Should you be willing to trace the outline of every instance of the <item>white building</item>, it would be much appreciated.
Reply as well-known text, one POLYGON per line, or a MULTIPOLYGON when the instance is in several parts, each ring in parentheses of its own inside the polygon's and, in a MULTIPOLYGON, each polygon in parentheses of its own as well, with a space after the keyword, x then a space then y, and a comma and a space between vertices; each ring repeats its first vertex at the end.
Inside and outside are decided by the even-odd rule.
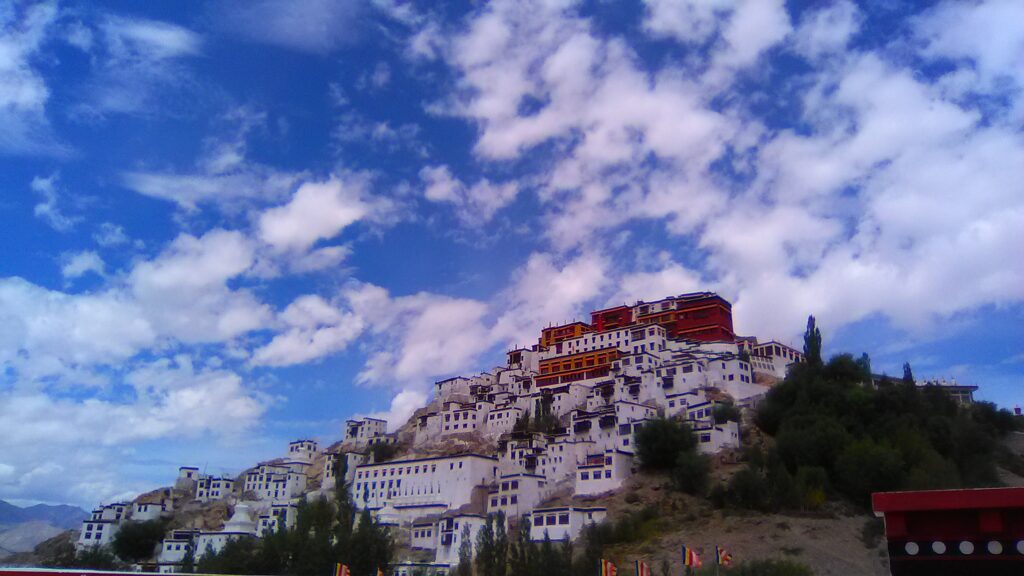
POLYGON ((77 549, 109 545, 112 541, 122 522, 127 519, 128 512, 130 508, 127 503, 115 503, 95 508, 89 518, 84 520, 77 544, 77 549))
POLYGON ((160 550, 157 557, 158 571, 162 573, 176 573, 180 571, 181 564, 190 549, 195 553, 195 543, 201 531, 194 529, 175 529, 160 543, 160 550))
POLYGON ((606 450, 605 452, 586 456, 583 461, 578 464, 574 491, 574 495, 597 495, 617 490, 633 472, 633 453, 619 450, 606 450))
POLYGON ((175 483, 175 487, 182 490, 189 490, 194 486, 200 475, 198 467, 186 466, 179 467, 179 473, 175 483))
POLYGON ((353 503, 358 507, 378 510, 391 505, 405 522, 430 513, 439 513, 451 509, 456 509, 471 502, 474 491, 478 489, 482 491, 494 480, 497 472, 497 461, 495 457, 476 454, 463 454, 457 456, 408 459, 357 466, 355 479, 351 486, 353 503))
POLYGON ((232 495, 235 483, 234 479, 222 477, 216 477, 202 474, 196 483, 196 494, 195 499, 200 502, 207 502, 224 499, 232 495))
POLYGON ((271 505, 269 510, 259 515, 257 526, 257 535, 263 537, 270 533, 293 528, 297 518, 297 505, 293 503, 276 503, 271 505))
POLYGON ((386 436, 387 431, 387 424, 385 420, 367 417, 359 420, 350 420, 346 421, 344 442, 347 446, 357 448, 363 448, 376 442, 373 441, 386 436))
POLYGON ((459 550, 462 540, 465 536, 464 531, 469 528, 469 537, 475 558, 478 532, 487 522, 486 516, 479 514, 468 514, 452 513, 440 519, 437 524, 436 531, 438 540, 435 555, 435 563, 441 565, 456 566, 459 561, 459 550))
POLYGON ((532 541, 543 541, 546 537, 553 541, 574 540, 579 536, 586 525, 603 522, 607 514, 607 509, 602 507, 581 507, 569 506, 565 507, 539 508, 534 510, 531 517, 530 536, 532 541))
POLYGON ((698 424, 692 429, 698 440, 698 448, 701 453, 712 454, 728 448, 740 448, 740 431, 738 423, 730 421, 718 424, 706 423, 698 424))
POLYGON ((488 514, 504 513, 506 518, 517 518, 532 511, 541 500, 546 491, 546 480, 544 476, 533 474, 518 473, 503 476, 496 481, 493 488, 488 492, 488 505, 487 510, 488 514))
POLYGON ((303 439, 295 441, 289 443, 289 449, 288 458, 291 460, 297 460, 307 462, 311 462, 319 451, 317 441, 303 439))

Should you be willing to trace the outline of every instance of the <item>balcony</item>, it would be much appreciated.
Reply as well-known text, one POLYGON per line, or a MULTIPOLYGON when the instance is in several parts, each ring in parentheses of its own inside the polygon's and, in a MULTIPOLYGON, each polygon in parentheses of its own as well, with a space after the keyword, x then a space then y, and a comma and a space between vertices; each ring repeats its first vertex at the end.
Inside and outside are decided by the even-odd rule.
POLYGON ((611 428, 616 426, 617 420, 615 415, 607 415, 599 417, 599 426, 604 429, 607 428, 611 428))
POLYGON ((574 423, 573 429, 575 433, 579 433, 586 432, 590 430, 592 426, 591 420, 584 420, 574 423))

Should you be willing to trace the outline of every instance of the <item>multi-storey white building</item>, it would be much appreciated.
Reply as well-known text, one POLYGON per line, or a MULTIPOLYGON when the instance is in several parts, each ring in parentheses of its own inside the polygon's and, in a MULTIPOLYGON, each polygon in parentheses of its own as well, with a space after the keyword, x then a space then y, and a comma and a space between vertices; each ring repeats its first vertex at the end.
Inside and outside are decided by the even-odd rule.
POLYGON ((158 572, 163 573, 179 573, 181 564, 190 550, 195 554, 195 547, 200 531, 196 529, 174 529, 162 540, 157 558, 158 572))
POLYGON ((121 524, 127 518, 130 507, 128 503, 115 503, 95 508, 88 519, 84 520, 77 544, 78 549, 107 545, 111 543, 121 524))
POLYGON ((200 502, 207 502, 224 499, 232 495, 235 483, 234 479, 222 477, 216 477, 208 475, 201 475, 196 484, 196 494, 195 499, 200 502))
POLYGON ((387 425, 386 421, 375 418, 368 417, 357 420, 346 420, 344 443, 347 447, 359 449, 383 441, 387 434, 387 425))
POLYGON ((486 487, 493 482, 497 473, 497 458, 478 454, 464 454, 456 456, 398 460, 357 466, 355 478, 350 488, 354 504, 358 507, 378 510, 388 506, 394 510, 404 522, 430 513, 442 513, 447 510, 456 509, 471 502, 475 491, 486 493, 486 487))

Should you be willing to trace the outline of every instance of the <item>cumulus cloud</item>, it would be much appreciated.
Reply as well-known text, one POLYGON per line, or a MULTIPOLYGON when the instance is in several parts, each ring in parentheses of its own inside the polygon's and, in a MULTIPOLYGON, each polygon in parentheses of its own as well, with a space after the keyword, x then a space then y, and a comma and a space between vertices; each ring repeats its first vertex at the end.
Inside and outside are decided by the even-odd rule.
POLYGON ((586 304, 590 303, 607 288, 609 281, 609 261, 593 253, 584 253, 574 258, 560 261, 549 253, 535 253, 530 256, 524 266, 517 271, 509 289, 499 297, 505 310, 497 320, 494 329, 495 338, 506 343, 524 345, 536 339, 540 329, 548 325, 580 319, 588 321, 586 304))
POLYGON ((365 326, 363 319, 349 312, 343 312, 319 296, 307 295, 298 298, 279 314, 278 320, 288 328, 278 334, 267 344, 254 352, 252 361, 254 365, 275 366, 283 366, 304 363, 344 350, 353 340, 361 334, 365 326))
POLYGON ((515 181, 498 184, 483 178, 468 188, 459 180, 454 178, 447 166, 426 166, 420 172, 420 177, 425 186, 424 195, 431 202, 449 203, 455 206, 460 221, 466 226, 477 227, 489 222, 497 212, 515 200, 518 190, 518 185, 515 181))
POLYGON ((82 251, 73 253, 66 254, 62 257, 63 263, 61 267, 61 274, 66 279, 73 279, 78 278, 90 272, 100 276, 105 275, 105 265, 101 257, 95 251, 82 251))
MULTIPOLYGON (((678 264, 663 264, 664 278, 691 286, 696 278, 737 299, 736 307, 755 332, 786 334, 809 312, 819 312, 836 327, 879 313, 920 334, 936 320, 987 304, 1019 300, 1021 266, 998 264, 983 251, 1009 258, 999 246, 1019 246, 1020 193, 1011 173, 1021 162, 1022 143, 1013 120, 1022 110, 1016 87, 1021 73, 1018 7, 1013 2, 943 3, 915 19, 914 38, 924 59, 952 58, 957 68, 936 82, 896 63, 885 46, 873 52, 842 52, 859 29, 861 16, 853 3, 839 2, 805 13, 794 32, 783 2, 648 2, 644 28, 653 36, 678 42, 707 55, 644 70, 625 41, 600 35, 573 6, 497 1, 473 13, 466 27, 433 51, 451 66, 462 90, 441 108, 478 126, 475 153, 488 160, 520 160, 545 144, 551 168, 538 174, 546 237, 561 255, 601 240, 601 235, 643 221, 663 222, 668 233, 688 238, 702 251, 703 268, 691 275, 678 264), (736 73, 748 69, 790 36, 794 51, 808 60, 813 69, 796 77, 801 130, 770 130, 760 121, 756 100, 727 91, 736 73), (941 295, 967 261, 979 282, 959 286, 955 297, 941 295), (992 115, 991 100, 962 98, 979 90, 1008 104, 992 115), (940 258, 943 249, 965 259, 940 258), (970 31, 999 28, 990 35, 970 31)), ((457 197, 458 183, 445 172, 435 172, 428 192, 443 202, 457 197)), ((620 280, 631 285, 612 299, 644 292, 636 281, 658 282, 658 272, 640 271, 620 280)), ((504 332, 527 335, 531 330, 510 328, 504 319, 504 332)))
POLYGON ((320 240, 332 238, 350 225, 368 216, 372 209, 370 204, 363 199, 365 192, 365 182, 353 179, 344 182, 336 177, 324 182, 308 182, 300 186, 288 203, 262 212, 259 222, 259 235, 262 240, 278 251, 300 251, 308 248, 320 240))
POLYGON ((353 313, 364 319, 374 339, 370 356, 358 377, 358 382, 369 386, 412 384, 427 385, 432 378, 453 373, 471 366, 493 343, 484 321, 487 305, 479 301, 427 293, 393 297, 383 288, 369 284, 362 284, 346 289, 344 296, 353 313))
POLYGON ((183 342, 221 342, 268 325, 271 315, 269 308, 244 288, 232 289, 228 282, 249 270, 255 262, 254 242, 237 231, 213 230, 200 237, 182 234, 156 258, 136 265, 129 276, 128 285, 133 298, 144 311, 145 317, 164 334, 183 342))

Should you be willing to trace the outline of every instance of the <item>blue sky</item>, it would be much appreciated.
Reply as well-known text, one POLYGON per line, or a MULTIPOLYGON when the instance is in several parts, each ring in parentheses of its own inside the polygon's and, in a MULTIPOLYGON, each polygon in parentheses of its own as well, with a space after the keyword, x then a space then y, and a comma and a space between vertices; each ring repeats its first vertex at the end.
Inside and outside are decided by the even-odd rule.
POLYGON ((870 353, 876 370, 898 375, 907 360, 919 377, 952 377, 981 386, 979 396, 1008 407, 1021 403, 1024 356, 1024 8, 1016 0, 918 3, 884 1, 809 3, 768 0, 512 1, 458 5, 389 1, 258 1, 185 7, 177 2, 17 2, 0 7, 0 499, 90 505, 168 483, 181 464, 228 474, 280 453, 291 438, 314 437, 331 443, 348 416, 374 414, 398 423, 426 400, 433 380, 499 365, 508 346, 531 343, 542 325, 585 317, 589 309, 695 290, 716 290, 734 302, 736 332, 798 344, 807 314, 817 314, 830 352, 870 353))

